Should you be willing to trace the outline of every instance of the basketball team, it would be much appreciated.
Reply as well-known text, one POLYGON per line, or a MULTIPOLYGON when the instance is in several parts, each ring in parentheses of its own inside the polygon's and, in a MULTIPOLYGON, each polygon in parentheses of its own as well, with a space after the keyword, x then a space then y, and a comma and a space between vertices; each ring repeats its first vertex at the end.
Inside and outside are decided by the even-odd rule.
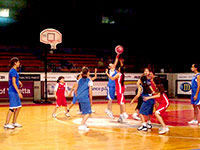
MULTIPOLYGON (((168 126, 166 126, 164 119, 164 114, 170 104, 169 100, 167 96, 164 91, 164 88, 159 77, 157 77, 147 68, 145 68, 143 73, 140 78, 137 82, 136 96, 131 100, 130 104, 133 105, 133 103, 138 102, 134 112, 132 116, 135 120, 139 120, 142 124, 136 129, 139 131, 147 131, 152 129, 151 116, 154 114, 158 121, 160 122, 161 126, 158 131, 159 134, 166 134, 169 130, 168 126), (156 110, 154 113, 154 107, 156 110)), ((58 77, 57 83, 55 87, 54 94, 55 92, 56 105, 52 114, 52 117, 56 118, 56 112, 58 108, 62 106, 65 107, 65 113, 66 117, 70 117, 69 112, 73 105, 78 101, 80 112, 78 112, 82 115, 82 119, 81 123, 78 128, 78 130, 83 131, 89 131, 89 128, 86 123, 91 114, 95 111, 92 108, 92 90, 93 82, 97 77, 97 69, 95 69, 95 75, 92 79, 90 76, 90 72, 88 67, 84 66, 81 71, 77 78, 77 82, 73 86, 69 92, 67 89, 67 82, 66 84, 63 76, 58 77), (65 92, 71 97, 73 92, 73 98, 72 102, 68 108, 66 103, 65 92)), ((120 112, 118 120, 121 123, 126 121, 129 116, 126 112, 126 103, 124 95, 125 89, 125 73, 124 75, 125 68, 123 64, 123 59, 120 58, 120 53, 117 53, 114 63, 110 63, 108 67, 105 72, 109 79, 107 86, 107 95, 108 103, 105 112, 111 119, 115 118, 112 112, 112 102, 115 98, 115 92, 117 96, 117 102, 119 105, 120 112), (120 62, 120 67, 116 70, 117 63, 120 62)), ((9 108, 4 126, 3 128, 12 129, 23 126, 16 122, 21 108, 21 100, 23 97, 19 89, 23 86, 19 79, 19 75, 16 69, 20 67, 20 61, 17 57, 13 57, 10 61, 11 68, 9 72, 9 108), (10 123, 12 115, 13 117, 12 123, 10 123)), ((200 73, 198 72, 199 68, 198 64, 192 64, 191 71, 195 73, 191 83, 192 94, 191 97, 191 103, 194 109, 194 119, 188 122, 190 124, 198 124, 198 114, 200 107, 200 73)))

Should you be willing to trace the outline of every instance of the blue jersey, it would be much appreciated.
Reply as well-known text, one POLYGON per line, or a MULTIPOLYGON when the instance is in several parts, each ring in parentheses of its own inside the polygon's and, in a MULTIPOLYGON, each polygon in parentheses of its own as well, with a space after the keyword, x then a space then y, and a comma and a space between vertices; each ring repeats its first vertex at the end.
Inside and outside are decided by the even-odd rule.
POLYGON ((17 94, 17 92, 14 87, 12 82, 12 78, 15 77, 16 79, 16 84, 19 89, 19 74, 18 74, 16 69, 12 68, 11 70, 10 68, 9 75, 9 92, 16 92, 17 94))
MULTIPOLYGON (((111 80, 110 77, 107 85, 107 86, 111 87, 115 87, 115 80, 111 80)), ((109 74, 110 76, 114 77, 117 73, 117 71, 116 70, 112 71, 110 69, 109 74)))
POLYGON ((93 83, 92 82, 89 78, 81 78, 78 82, 77 97, 75 98, 79 101, 77 102, 90 102, 89 99, 89 86, 92 86, 93 83))
POLYGON ((194 101, 193 98, 195 96, 198 86, 197 80, 197 76, 199 76, 200 74, 199 72, 198 74, 197 74, 192 78, 191 85, 192 94, 191 95, 191 100, 192 104, 194 104, 199 105, 200 101, 200 91, 198 94, 197 100, 194 101))

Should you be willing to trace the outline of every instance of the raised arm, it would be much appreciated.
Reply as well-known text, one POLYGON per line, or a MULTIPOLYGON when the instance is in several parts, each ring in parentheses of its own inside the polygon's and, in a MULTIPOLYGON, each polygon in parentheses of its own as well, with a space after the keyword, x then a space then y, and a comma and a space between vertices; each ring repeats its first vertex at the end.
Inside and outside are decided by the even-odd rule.
POLYGON ((121 55, 117 54, 115 60, 114 65, 113 63, 113 68, 115 68, 118 62, 119 58, 119 56, 121 55))
POLYGON ((106 69, 106 73, 105 71, 106 75, 112 80, 116 80, 115 79, 119 78, 119 73, 118 73, 113 77, 108 74, 108 69, 106 69))
POLYGON ((90 79, 93 81, 97 78, 97 68, 95 68, 95 73, 94 71, 95 76, 90 79))

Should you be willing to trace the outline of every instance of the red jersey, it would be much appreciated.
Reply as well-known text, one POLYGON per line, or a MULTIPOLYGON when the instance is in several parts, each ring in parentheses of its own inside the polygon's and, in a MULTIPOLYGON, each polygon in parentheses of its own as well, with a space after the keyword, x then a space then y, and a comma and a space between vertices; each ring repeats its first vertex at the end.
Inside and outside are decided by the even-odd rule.
POLYGON ((65 106, 67 105, 65 96, 65 92, 67 88, 66 84, 65 83, 63 84, 57 83, 59 84, 57 84, 55 89, 57 98, 56 102, 57 106, 62 106, 60 105, 65 106))
POLYGON ((65 96, 66 87, 65 83, 63 84, 58 83, 58 87, 56 91, 56 95, 59 96, 65 96))
POLYGON ((157 108, 155 113, 161 114, 162 115, 166 110, 169 106, 170 102, 169 104, 169 99, 167 97, 165 93, 164 93, 159 97, 161 98, 157 98, 155 99, 159 104, 159 106, 157 108))
POLYGON ((169 100, 165 93, 164 93, 159 97, 161 98, 158 98, 154 99, 160 104, 170 105, 169 104, 169 100))

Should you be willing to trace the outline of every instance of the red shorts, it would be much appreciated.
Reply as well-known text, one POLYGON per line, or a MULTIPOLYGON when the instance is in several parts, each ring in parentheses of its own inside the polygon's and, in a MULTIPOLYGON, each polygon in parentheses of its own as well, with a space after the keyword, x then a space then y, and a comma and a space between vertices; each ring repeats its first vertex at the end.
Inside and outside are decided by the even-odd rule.
POLYGON ((124 93, 117 93, 117 101, 119 105, 124 104, 125 104, 125 100, 124 93))
POLYGON ((169 105, 167 104, 159 104, 159 106, 157 108, 155 113, 157 113, 161 115, 162 114, 165 112, 169 105))
POLYGON ((60 107, 61 106, 67 106, 66 98, 64 97, 57 97, 56 104, 56 106, 60 107))

